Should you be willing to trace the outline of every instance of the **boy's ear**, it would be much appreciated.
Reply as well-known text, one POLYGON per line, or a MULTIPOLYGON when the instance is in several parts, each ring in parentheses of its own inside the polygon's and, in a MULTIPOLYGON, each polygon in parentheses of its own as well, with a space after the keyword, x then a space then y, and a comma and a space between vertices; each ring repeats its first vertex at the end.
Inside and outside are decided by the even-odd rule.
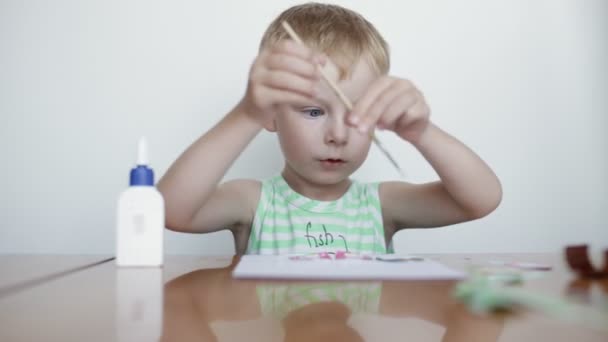
POLYGON ((269 120, 266 121, 263 126, 267 131, 272 132, 276 132, 277 130, 276 125, 276 121, 273 117, 273 119, 269 120))
POLYGON ((277 132, 276 117, 278 115, 281 110, 279 106, 275 105, 271 109, 273 113, 270 114, 272 114, 271 119, 268 120, 264 122, 263 126, 267 131, 272 132, 277 132))

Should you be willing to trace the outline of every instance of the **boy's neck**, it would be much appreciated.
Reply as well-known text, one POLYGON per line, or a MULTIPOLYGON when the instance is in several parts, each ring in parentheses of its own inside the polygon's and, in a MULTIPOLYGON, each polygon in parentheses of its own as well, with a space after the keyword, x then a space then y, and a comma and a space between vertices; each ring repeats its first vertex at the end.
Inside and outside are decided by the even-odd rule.
POLYGON ((332 201, 341 198, 348 190, 351 184, 351 180, 347 178, 335 184, 318 184, 310 181, 302 177, 287 166, 285 166, 282 175, 286 182, 293 190, 301 195, 314 200, 323 201, 332 201))

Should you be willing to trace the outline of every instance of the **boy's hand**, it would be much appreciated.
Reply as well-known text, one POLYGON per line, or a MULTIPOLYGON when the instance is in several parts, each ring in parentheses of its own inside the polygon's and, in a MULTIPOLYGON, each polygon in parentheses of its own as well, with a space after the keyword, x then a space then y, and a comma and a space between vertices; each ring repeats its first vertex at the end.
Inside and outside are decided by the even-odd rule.
POLYGON ((412 143, 416 143, 424 133, 429 123, 430 110, 421 92, 408 80, 387 76, 383 76, 371 84, 364 95, 358 100, 347 119, 348 123, 356 127, 363 133, 369 131, 375 124, 377 128, 392 130, 402 138, 412 143))
POLYGON ((284 40, 262 51, 254 61, 250 70, 247 91, 240 104, 241 108, 249 115, 262 124, 272 120, 276 104, 295 104, 308 105, 317 93, 318 84, 321 78, 317 65, 325 65, 326 57, 315 53, 310 49, 291 40, 284 40))

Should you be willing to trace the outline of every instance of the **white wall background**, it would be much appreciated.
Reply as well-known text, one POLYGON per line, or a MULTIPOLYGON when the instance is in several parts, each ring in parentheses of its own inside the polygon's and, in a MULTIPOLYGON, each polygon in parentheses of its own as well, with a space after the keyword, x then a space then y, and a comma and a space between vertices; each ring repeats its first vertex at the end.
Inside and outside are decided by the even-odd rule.
MULTIPOLYGON (((240 97, 245 89, 246 75, 265 27, 279 12, 297 1, 68 1, 0 0, 0 253, 114 253, 115 200, 126 184, 140 134, 149 138, 152 164, 159 178, 178 154, 222 117, 240 97)), ((442 229, 404 231, 397 236, 396 246, 414 252, 537 252, 558 251, 567 243, 590 242, 596 247, 608 246, 608 4, 604 0, 510 1, 375 1, 335 1, 365 15, 381 31, 392 46, 393 74, 413 80, 424 91, 432 108, 434 122, 472 147, 495 169, 504 186, 504 201, 496 212, 481 220, 442 229)), ((266 177, 277 173, 283 164, 275 137, 264 132, 249 147, 226 177, 266 177)), ((166 232, 167 253, 219 254, 233 252, 232 236, 226 231, 202 236, 166 232)), ((435 179, 435 173, 413 149, 390 134, 380 136, 407 171, 409 181, 420 182, 435 179)), ((397 178, 394 170, 376 149, 356 176, 364 181, 397 178)))

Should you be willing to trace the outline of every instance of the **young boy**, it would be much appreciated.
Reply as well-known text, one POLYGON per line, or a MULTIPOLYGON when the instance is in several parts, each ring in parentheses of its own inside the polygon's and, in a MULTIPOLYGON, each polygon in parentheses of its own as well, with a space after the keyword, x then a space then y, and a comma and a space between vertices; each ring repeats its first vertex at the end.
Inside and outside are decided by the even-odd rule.
POLYGON ((286 9, 269 27, 262 40, 259 54, 251 67, 246 94, 234 108, 215 126, 191 145, 173 164, 157 185, 166 202, 166 226, 174 231, 204 233, 229 228, 234 234, 237 253, 277 254, 296 252, 321 252, 390 253, 394 234, 401 229, 443 226, 480 218, 492 212, 501 200, 501 185, 492 170, 470 149, 429 121, 429 108, 421 92, 408 80, 388 75, 389 55, 387 44, 372 24, 353 11, 334 5, 310 3, 286 9), (440 181, 424 184, 413 184, 398 181, 364 184, 348 178, 365 160, 371 145, 371 132, 376 128, 390 130, 417 148, 439 175, 440 181), (247 179, 233 180, 219 184, 226 171, 261 129, 276 132, 285 160, 281 175, 262 181, 247 179), (320 68, 324 68, 355 105, 350 113, 320 76, 320 68), (290 40, 280 24, 286 19, 304 41, 305 46, 290 40))

